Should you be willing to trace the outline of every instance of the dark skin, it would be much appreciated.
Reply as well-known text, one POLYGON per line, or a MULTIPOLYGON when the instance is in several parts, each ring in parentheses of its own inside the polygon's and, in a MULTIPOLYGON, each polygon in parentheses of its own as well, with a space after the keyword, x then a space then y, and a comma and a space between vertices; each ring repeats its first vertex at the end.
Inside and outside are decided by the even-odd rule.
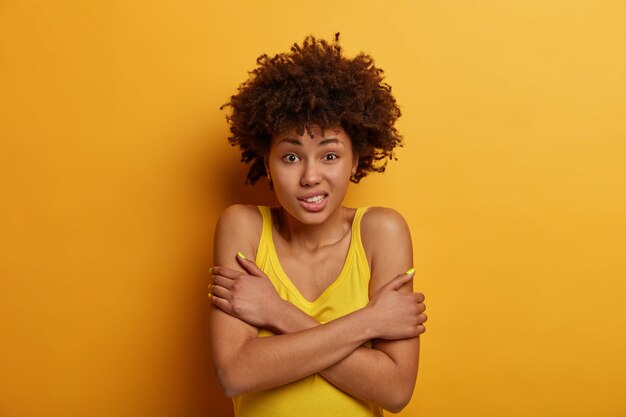
MULTIPOLYGON (((413 391, 418 364, 419 336, 425 331, 424 296, 412 291, 412 274, 406 274, 412 263, 412 247, 407 225, 398 213, 390 209, 370 208, 361 220, 361 237, 371 272, 370 285, 370 302, 366 307, 321 325, 292 305, 280 299, 266 276, 253 262, 234 256, 239 250, 250 257, 256 252, 261 226, 260 214, 255 206, 232 206, 221 218, 216 231, 213 303, 211 330, 215 368, 227 396, 279 386, 319 372, 336 386, 349 394, 397 412, 407 404, 413 391), (269 328, 279 334, 275 337, 257 338, 259 328, 269 328), (373 339, 372 349, 361 347, 364 343, 373 339)), ((307 259, 313 263, 328 250, 338 249, 354 215, 354 210, 341 206, 355 161, 351 144, 347 142, 332 149, 333 157, 327 158, 329 149, 319 145, 326 137, 320 134, 316 139, 303 141, 294 148, 282 149, 277 145, 270 150, 268 160, 283 215, 273 231, 280 261, 297 257, 294 268, 301 264, 301 271, 316 271, 306 266, 307 259), (312 191, 324 193, 324 210, 311 212, 298 202, 298 197, 312 191), (284 157, 294 152, 298 158, 284 157)), ((319 275, 312 273, 297 284, 311 300, 329 284, 314 285, 319 275)), ((329 263, 340 263, 345 253, 329 263)), ((329 270, 337 270, 341 265, 328 265, 329 270)), ((289 276, 303 276, 291 272, 289 276)))

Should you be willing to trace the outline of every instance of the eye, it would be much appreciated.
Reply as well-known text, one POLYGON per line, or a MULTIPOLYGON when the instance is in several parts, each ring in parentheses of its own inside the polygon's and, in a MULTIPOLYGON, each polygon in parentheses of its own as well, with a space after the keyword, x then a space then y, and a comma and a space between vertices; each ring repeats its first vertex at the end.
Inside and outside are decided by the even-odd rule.
POLYGON ((333 153, 329 153, 325 155, 324 155, 323 159, 326 161, 332 161, 338 159, 339 157, 337 154, 333 153))
POLYGON ((299 159, 297 155, 292 153, 290 153, 282 157, 283 161, 284 161, 288 163, 294 163, 298 161, 299 159))

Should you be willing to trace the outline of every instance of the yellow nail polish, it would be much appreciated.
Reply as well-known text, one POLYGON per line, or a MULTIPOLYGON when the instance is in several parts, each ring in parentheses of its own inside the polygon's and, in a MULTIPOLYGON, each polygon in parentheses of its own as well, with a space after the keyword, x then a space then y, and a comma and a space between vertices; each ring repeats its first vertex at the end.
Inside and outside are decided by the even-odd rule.
POLYGON ((410 268, 409 270, 405 272, 405 275, 413 275, 415 273, 415 269, 414 268, 410 268))
POLYGON ((211 267, 209 271, 212 275, 213 273, 213 267, 211 267))
POLYGON ((247 259, 243 253, 241 252, 237 252, 237 256, 243 259, 247 259))

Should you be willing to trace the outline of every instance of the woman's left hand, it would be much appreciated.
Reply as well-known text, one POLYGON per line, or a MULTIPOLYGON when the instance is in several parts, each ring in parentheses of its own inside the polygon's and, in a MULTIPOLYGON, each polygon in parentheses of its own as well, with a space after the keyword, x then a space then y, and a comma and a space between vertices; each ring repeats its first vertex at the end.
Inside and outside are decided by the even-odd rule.
POLYGON ((213 304, 219 309, 252 325, 261 328, 272 328, 276 318, 279 314, 278 310, 284 301, 280 298, 268 277, 253 261, 237 256, 237 260, 246 271, 244 272, 222 266, 213 266, 212 271, 212 282, 209 286, 209 295, 213 304))

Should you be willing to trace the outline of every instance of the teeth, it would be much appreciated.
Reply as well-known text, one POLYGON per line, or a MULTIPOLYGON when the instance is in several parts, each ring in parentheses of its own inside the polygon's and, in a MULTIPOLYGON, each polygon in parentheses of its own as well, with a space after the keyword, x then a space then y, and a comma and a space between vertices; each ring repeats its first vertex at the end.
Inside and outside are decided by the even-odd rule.
POLYGON ((325 195, 318 195, 304 200, 307 202, 310 203, 318 203, 322 201, 325 197, 325 195))

